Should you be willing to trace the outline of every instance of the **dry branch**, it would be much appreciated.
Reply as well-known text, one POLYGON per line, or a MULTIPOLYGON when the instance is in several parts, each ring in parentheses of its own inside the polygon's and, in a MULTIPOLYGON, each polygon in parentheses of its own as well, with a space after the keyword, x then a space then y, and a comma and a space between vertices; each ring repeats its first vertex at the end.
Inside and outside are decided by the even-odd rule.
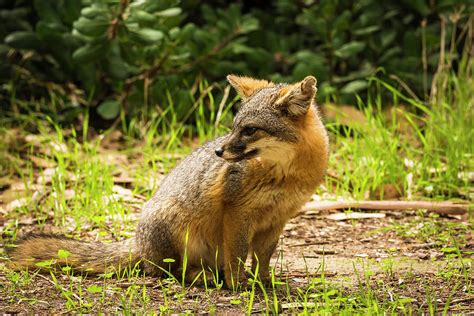
POLYGON ((468 204, 448 202, 408 201, 319 201, 305 203, 307 204, 302 208, 302 213, 309 211, 338 210, 343 209, 381 210, 411 210, 424 209, 430 212, 434 212, 440 214, 445 214, 456 215, 465 214, 469 208, 468 204))

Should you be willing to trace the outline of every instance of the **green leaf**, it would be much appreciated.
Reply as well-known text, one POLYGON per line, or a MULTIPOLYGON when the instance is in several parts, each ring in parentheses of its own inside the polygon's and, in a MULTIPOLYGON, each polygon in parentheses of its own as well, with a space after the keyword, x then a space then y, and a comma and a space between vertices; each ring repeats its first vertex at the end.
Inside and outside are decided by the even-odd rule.
POLYGON ((39 21, 36 25, 36 31, 37 33, 40 38, 45 38, 52 37, 51 33, 55 35, 59 35, 61 36, 65 33, 69 33, 69 29, 62 24, 58 23, 52 22, 39 21))
POLYGON ((367 87, 367 81, 365 80, 356 80, 349 83, 342 87, 341 92, 341 93, 348 94, 352 94, 357 92, 367 87))
POLYGON ((47 261, 43 261, 35 263, 36 266, 39 267, 44 268, 48 268, 52 266, 55 262, 55 260, 45 260, 47 261))
POLYGON ((97 111, 99 115, 105 119, 109 119, 108 120, 116 118, 119 115, 121 106, 119 102, 115 100, 106 100, 98 106, 97 111))
POLYGON ((58 13, 56 5, 54 1, 38 0, 34 0, 35 13, 39 16, 40 20, 52 22, 56 22, 60 23, 61 19, 58 13))
POLYGON ((72 22, 78 18, 80 14, 82 5, 81 0, 68 0, 64 2, 63 6, 65 14, 65 19, 68 23, 72 22))
POLYGON ((401 1, 403 2, 410 7, 411 7, 417 11, 422 15, 425 16, 429 15, 430 11, 430 9, 428 5, 425 0, 405 0, 401 1))
POLYGON ((177 7, 173 7, 165 10, 154 13, 156 16, 163 17, 171 17, 178 16, 182 12, 181 8, 177 7))
POLYGON ((442 252, 446 254, 458 253, 457 252, 459 251, 458 248, 454 247, 445 247, 441 249, 442 252))
POLYGON ((166 263, 174 263, 175 261, 175 259, 170 258, 167 258, 163 259, 163 262, 166 263))
POLYGON ((68 259, 66 258, 70 257, 71 253, 68 251, 63 249, 59 249, 58 252, 58 258, 61 259, 68 259))
POLYGON ((79 32, 85 35, 95 37, 105 34, 107 30, 109 24, 108 21, 94 19, 94 20, 83 17, 81 17, 75 22, 74 23, 74 28, 79 32))
POLYGON ((137 35, 138 39, 148 44, 153 44, 161 40, 164 36, 163 32, 156 30, 148 28, 142 28, 144 29, 139 29, 135 31, 131 31, 137 35))
POLYGON ((384 31, 381 36, 381 41, 382 47, 386 47, 391 44, 394 40, 396 36, 396 32, 394 30, 390 30, 388 31, 384 31))
POLYGON ((92 293, 90 294, 102 293, 103 291, 103 287, 96 285, 91 285, 87 287, 87 292, 92 293))
POLYGON ((361 36, 364 35, 370 34, 379 30, 380 28, 380 26, 376 25, 372 25, 374 26, 371 26, 363 28, 353 31, 353 34, 361 36))
POLYGON ((173 40, 178 38, 179 35, 180 37, 181 31, 179 27, 172 27, 174 28, 170 29, 168 33, 171 39, 173 39, 173 40))
POLYGON ((6 45, 2 44, 0 44, 0 56, 6 55, 11 48, 6 45))
POLYGON ((81 11, 81 15, 86 18, 91 19, 93 19, 99 16, 103 16, 102 17, 106 16, 107 11, 106 10, 104 7, 92 6, 91 7, 87 7, 82 9, 81 11))
POLYGON ((41 42, 37 36, 34 32, 22 31, 18 31, 12 33, 5 37, 4 42, 11 47, 18 49, 30 49, 32 50, 41 48, 41 42))
POLYGON ((338 31, 339 32, 344 31, 350 29, 351 25, 351 12, 348 10, 346 10, 341 14, 334 20, 333 25, 334 29, 338 31))
POLYGON ((74 61, 78 63, 86 63, 94 61, 101 57, 104 51, 105 51, 106 45, 102 44, 95 44, 89 43, 82 47, 81 47, 74 51, 73 56, 72 56, 74 61))
POLYGON ((136 11, 132 11, 131 17, 135 19, 136 21, 144 23, 149 23, 153 22, 157 20, 157 17, 154 15, 142 10, 134 10, 136 11))
POLYGON ((358 41, 354 41, 344 45, 335 51, 334 54, 338 57, 343 58, 347 58, 356 54, 363 50, 365 47, 365 43, 358 41))
POLYGON ((116 43, 112 44, 108 55, 104 65, 104 68, 107 74, 112 78, 118 80, 123 80, 127 78, 129 74, 129 66, 122 58, 119 46, 116 43))
POLYGON ((415 302, 418 301, 414 298, 406 297, 402 297, 397 299, 397 303, 401 304, 401 305, 406 304, 413 303, 411 302, 415 302))
POLYGON ((231 301, 230 299, 230 304, 235 305, 239 305, 241 304, 241 300, 237 299, 232 299, 231 301))
POLYGON ((259 27, 259 22, 257 19, 253 18, 249 18, 244 20, 242 25, 241 26, 241 31, 244 33, 246 33, 257 30, 259 27))
POLYGON ((332 297, 337 295, 338 293, 338 291, 334 289, 332 290, 330 290, 325 293, 325 296, 328 297, 332 297))

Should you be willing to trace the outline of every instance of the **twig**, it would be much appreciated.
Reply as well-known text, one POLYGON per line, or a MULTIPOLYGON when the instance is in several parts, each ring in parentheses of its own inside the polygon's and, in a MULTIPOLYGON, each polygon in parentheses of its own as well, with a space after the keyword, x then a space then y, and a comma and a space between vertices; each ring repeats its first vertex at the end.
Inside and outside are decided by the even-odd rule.
POLYGON ((440 99, 438 97, 438 92, 437 88, 438 78, 443 70, 444 70, 445 64, 445 43, 446 31, 445 20, 444 16, 440 16, 440 22, 441 20, 440 27, 441 25, 440 44, 440 50, 437 69, 434 75, 431 83, 430 98, 430 104, 433 104, 436 100, 440 99))
POLYGON ((420 249, 431 248, 437 246, 437 243, 433 242, 430 243, 418 244, 416 244, 411 246, 412 249, 420 249))
POLYGON ((121 0, 120 5, 120 10, 116 18, 113 19, 107 30, 107 37, 109 41, 111 41, 116 38, 116 37, 118 33, 118 29, 122 21, 123 23, 125 10, 127 9, 129 4, 129 0, 121 0))
POLYGON ((390 76, 389 74, 389 78, 394 80, 398 82, 412 98, 419 102, 421 102, 417 95, 415 93, 402 79, 395 75, 391 74, 390 76))
POLYGON ((466 213, 469 208, 469 204, 464 204, 448 202, 408 201, 355 201, 351 202, 345 201, 322 201, 320 202, 308 202, 303 208, 301 212, 302 213, 309 211, 317 211, 341 209, 355 209, 378 210, 411 210, 424 209, 430 212, 434 212, 440 214, 460 215, 466 213))
POLYGON ((428 86, 427 88, 428 82, 427 76, 428 72, 428 61, 426 45, 426 30, 427 20, 426 18, 422 20, 421 25, 422 46, 422 55, 423 75, 423 84, 424 98, 427 99, 428 95, 428 86))
POLYGON ((323 273, 320 272, 312 273, 307 272, 309 273, 296 272, 284 274, 280 275, 280 277, 286 277, 293 278, 297 277, 297 278, 316 277, 320 277, 323 275, 327 277, 331 277, 337 275, 337 272, 326 272, 326 271, 323 273))
POLYGON ((318 245, 328 244, 328 242, 321 241, 319 242, 308 242, 296 244, 290 245, 287 246, 289 247, 302 247, 318 245))
POLYGON ((133 84, 138 81, 140 80, 149 79, 153 79, 157 74, 163 65, 167 60, 171 52, 167 51, 166 51, 160 59, 157 64, 156 64, 150 68, 144 70, 140 73, 126 80, 124 85, 124 89, 123 89, 126 93, 126 95, 121 97, 121 99, 124 99, 128 94, 128 92, 133 84))
POLYGON ((453 299, 455 300, 450 301, 450 304, 456 304, 460 303, 469 302, 474 300, 474 296, 470 296, 468 297, 457 299, 453 299))
POLYGON ((215 125, 215 126, 216 131, 218 127, 220 122, 221 117, 223 110, 228 98, 230 90, 230 86, 226 86, 225 90, 224 88, 224 93, 221 101, 219 105, 218 111, 216 116, 215 125))
POLYGON ((207 94, 210 93, 215 86, 215 84, 212 84, 209 86, 204 90, 203 91, 198 98, 194 103, 191 108, 182 119, 183 125, 185 121, 186 122, 196 109, 207 94))
POLYGON ((156 279, 155 281, 134 282, 130 282, 118 283, 116 284, 118 287, 125 288, 132 286, 142 286, 149 287, 157 285, 156 279))

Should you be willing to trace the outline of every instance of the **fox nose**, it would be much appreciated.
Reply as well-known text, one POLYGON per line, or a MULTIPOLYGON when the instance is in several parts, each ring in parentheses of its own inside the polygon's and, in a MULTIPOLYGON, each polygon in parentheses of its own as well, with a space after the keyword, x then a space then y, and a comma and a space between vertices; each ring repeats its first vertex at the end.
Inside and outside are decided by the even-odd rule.
POLYGON ((218 157, 222 157, 223 153, 224 153, 224 151, 222 147, 217 147, 219 148, 215 149, 215 153, 218 157))

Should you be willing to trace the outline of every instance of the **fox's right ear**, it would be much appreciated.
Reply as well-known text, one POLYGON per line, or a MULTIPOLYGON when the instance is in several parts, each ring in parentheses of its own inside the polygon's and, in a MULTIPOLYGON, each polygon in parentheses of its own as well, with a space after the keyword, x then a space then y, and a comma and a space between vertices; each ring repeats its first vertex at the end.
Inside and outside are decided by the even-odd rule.
POLYGON ((227 78, 228 82, 233 86, 239 95, 243 100, 247 99, 258 90, 267 87, 273 86, 273 83, 265 80, 261 80, 255 79, 248 77, 244 77, 233 75, 228 75, 227 78))

